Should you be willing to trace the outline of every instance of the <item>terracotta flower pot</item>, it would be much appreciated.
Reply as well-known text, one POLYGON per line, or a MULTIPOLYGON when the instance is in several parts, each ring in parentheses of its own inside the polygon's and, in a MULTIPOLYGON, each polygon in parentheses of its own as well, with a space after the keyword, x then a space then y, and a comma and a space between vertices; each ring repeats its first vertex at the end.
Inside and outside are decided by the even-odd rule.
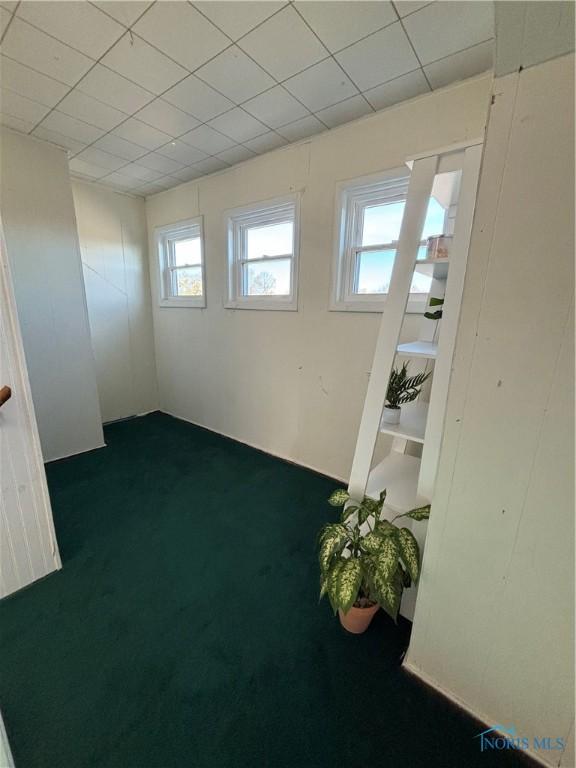
POLYGON ((349 633, 359 634, 365 632, 379 608, 378 603, 368 607, 353 607, 345 614, 339 609, 339 615, 341 624, 349 633))

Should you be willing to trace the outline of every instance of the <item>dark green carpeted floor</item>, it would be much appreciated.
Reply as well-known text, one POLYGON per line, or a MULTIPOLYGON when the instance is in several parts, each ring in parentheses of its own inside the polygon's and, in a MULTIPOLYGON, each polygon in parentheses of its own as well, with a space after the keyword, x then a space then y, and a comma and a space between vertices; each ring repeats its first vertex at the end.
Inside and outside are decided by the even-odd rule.
POLYGON ((478 725, 401 671, 398 661, 408 639, 409 623, 395 625, 380 612, 367 635, 356 637, 343 632, 325 604, 318 606, 315 540, 318 527, 335 513, 324 501, 337 483, 159 413, 107 427, 108 448, 49 465, 48 476, 64 570, 1 602, 0 702, 18 768, 173 768, 354 768, 399 767, 483 768, 518 765, 518 757, 510 753, 479 753, 478 725))

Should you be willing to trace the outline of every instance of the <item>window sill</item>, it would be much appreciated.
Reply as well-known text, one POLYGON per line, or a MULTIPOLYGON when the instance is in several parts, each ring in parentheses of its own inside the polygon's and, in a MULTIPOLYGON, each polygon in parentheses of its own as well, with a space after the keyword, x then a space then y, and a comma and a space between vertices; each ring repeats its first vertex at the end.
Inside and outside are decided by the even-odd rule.
POLYGON ((202 309, 206 308, 206 301, 205 297, 197 298, 180 298, 173 297, 169 298, 164 298, 159 300, 159 308, 195 308, 202 309))
POLYGON ((297 302, 290 300, 275 301, 268 299, 263 299, 262 301, 256 300, 230 300, 224 304, 225 309, 240 310, 253 310, 276 311, 298 311, 297 302))
MULTIPOLYGON (((385 300, 381 301, 349 301, 351 302, 341 301, 331 302, 329 309, 330 311, 341 312, 383 313, 385 305, 385 300)), ((426 310, 428 298, 427 295, 420 299, 409 299, 406 307, 405 314, 423 314, 426 310)))

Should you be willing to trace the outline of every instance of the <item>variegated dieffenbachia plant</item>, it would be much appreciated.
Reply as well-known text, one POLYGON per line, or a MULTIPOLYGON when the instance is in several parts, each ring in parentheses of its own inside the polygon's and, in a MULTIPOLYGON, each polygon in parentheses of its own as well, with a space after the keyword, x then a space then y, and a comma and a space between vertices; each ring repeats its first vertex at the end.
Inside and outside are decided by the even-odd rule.
POLYGON ((364 607, 378 603, 396 621, 404 588, 418 581, 420 570, 420 553, 418 544, 410 529, 395 524, 396 520, 407 517, 416 520, 425 520, 429 517, 430 505, 419 507, 398 515, 390 521, 381 519, 387 490, 382 491, 378 501, 365 497, 361 504, 352 500, 347 491, 340 489, 333 492, 327 502, 336 507, 343 506, 340 522, 329 523, 321 530, 319 538, 319 560, 321 575, 321 598, 327 594, 335 614, 338 609, 346 614, 353 605, 364 607))

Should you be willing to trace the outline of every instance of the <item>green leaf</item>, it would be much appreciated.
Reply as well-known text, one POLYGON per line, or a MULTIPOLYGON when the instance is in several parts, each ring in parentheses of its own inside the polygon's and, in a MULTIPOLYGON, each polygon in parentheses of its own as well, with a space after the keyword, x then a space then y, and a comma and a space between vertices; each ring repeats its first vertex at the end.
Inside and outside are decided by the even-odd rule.
POLYGON ((383 535, 376 532, 369 532, 361 541, 361 545, 364 551, 370 554, 377 554, 381 550, 384 540, 385 540, 383 535))
POLYGON ((428 319, 434 320, 438 320, 442 318, 443 314, 443 310, 438 310, 434 312, 430 312, 426 311, 423 316, 428 319))
POLYGON ((418 580, 420 568, 420 555, 418 543, 412 533, 408 528, 401 528, 398 532, 398 542, 402 559, 411 578, 415 584, 418 580))
POLYGON ((429 518, 431 507, 430 503, 427 505, 413 509, 406 514, 406 516, 412 519, 417 520, 425 520, 429 518))
POLYGON ((350 558, 343 561, 344 565, 339 570, 336 589, 335 601, 344 614, 348 612, 357 598, 362 576, 362 568, 361 561, 357 558, 350 558))
POLYGON ((397 568, 399 555, 400 554, 399 545, 395 537, 385 537, 378 552, 374 557, 374 565, 375 567, 373 577, 378 590, 382 587, 383 584, 390 581, 397 568))
POLYGON ((341 517, 341 522, 343 523, 355 512, 359 509, 359 508, 360 507, 351 505, 351 506, 346 507, 342 510, 341 517))
POLYGON ((329 505, 337 507, 341 506, 347 502, 350 497, 348 492, 343 489, 336 489, 331 495, 328 500, 329 505))
POLYGON ((380 605, 390 616, 396 623, 403 590, 400 574, 396 572, 395 577, 390 581, 383 584, 381 589, 376 592, 376 596, 380 605))
POLYGON ((392 536, 396 535, 398 528, 387 520, 383 520, 378 522, 375 529, 380 535, 385 536, 392 536))
POLYGON ((387 492, 387 490, 385 489, 383 490, 382 490, 379 496, 379 501, 380 499, 381 504, 383 504, 386 498, 387 492))
POLYGON ((378 513, 378 510, 374 510, 365 504, 363 504, 359 510, 358 517, 358 521, 361 526, 370 516, 378 513))
POLYGON ((430 306, 442 306, 444 303, 444 298, 441 298, 431 297, 429 302, 430 306))
POLYGON ((335 554, 340 551, 345 542, 348 540, 348 530, 344 525, 337 523, 326 525, 321 535, 319 551, 319 562, 321 573, 324 576, 329 568, 330 562, 335 554))
POLYGON ((334 613, 336 613, 338 606, 337 596, 338 592, 338 583, 339 575, 346 562, 345 560, 341 558, 334 563, 327 577, 327 593, 334 613))

